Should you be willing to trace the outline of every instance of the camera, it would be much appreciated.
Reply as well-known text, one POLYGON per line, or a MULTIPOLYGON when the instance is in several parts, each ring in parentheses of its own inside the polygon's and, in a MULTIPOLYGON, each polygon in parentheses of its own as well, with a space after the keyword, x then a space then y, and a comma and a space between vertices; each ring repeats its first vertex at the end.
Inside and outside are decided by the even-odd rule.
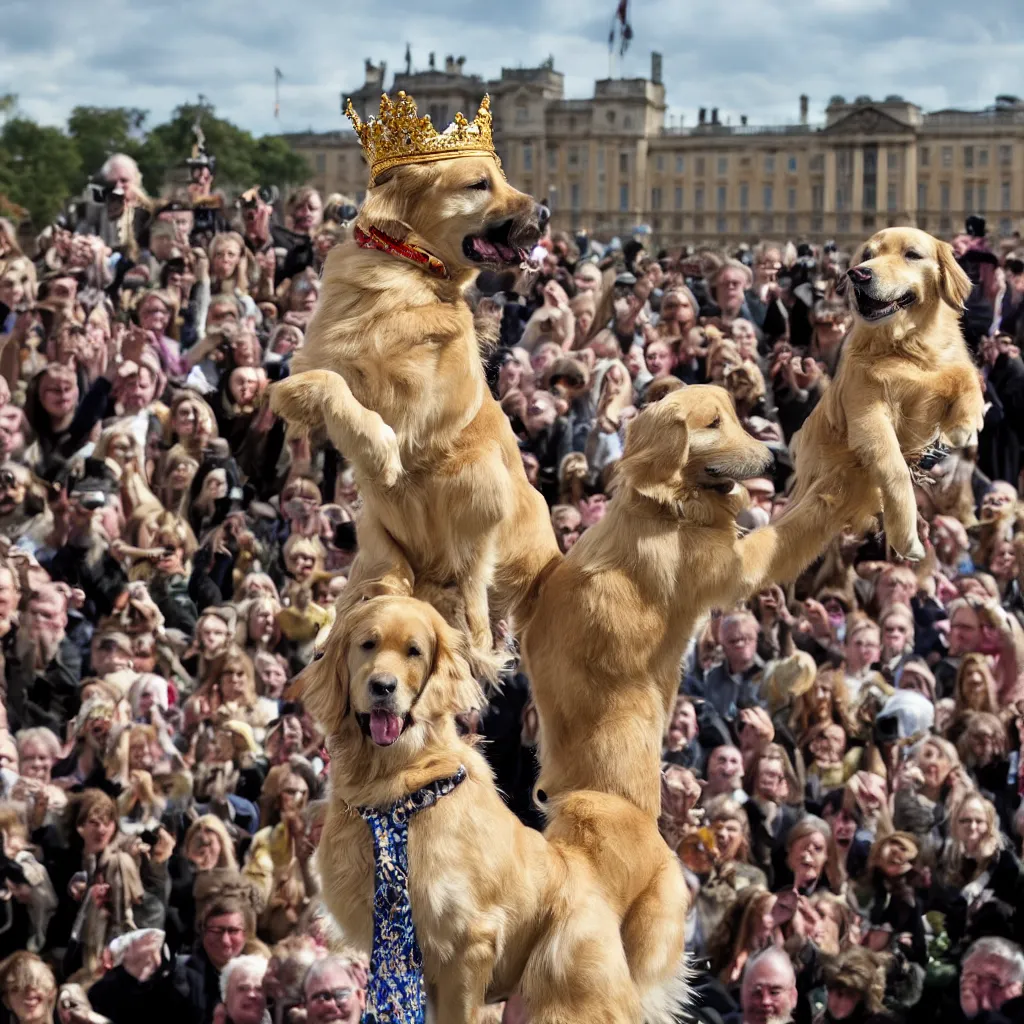
MULTIPOLYGON (((243 210, 253 209, 261 203, 268 205, 273 205, 279 197, 278 189, 274 186, 254 186, 240 196, 238 202, 243 210)), ((354 212, 351 219, 355 218, 354 212)))
POLYGON ((91 491, 77 492, 72 496, 82 508, 91 511, 103 508, 107 505, 108 497, 106 493, 100 490, 95 490, 91 491))

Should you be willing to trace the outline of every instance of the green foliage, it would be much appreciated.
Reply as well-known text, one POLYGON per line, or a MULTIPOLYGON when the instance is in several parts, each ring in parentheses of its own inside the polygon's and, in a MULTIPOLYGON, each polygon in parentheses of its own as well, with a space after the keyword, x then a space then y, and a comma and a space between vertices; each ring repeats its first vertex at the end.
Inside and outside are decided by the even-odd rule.
POLYGON ((74 142, 59 128, 39 125, 27 119, 16 117, 6 122, 0 132, 0 188, 11 201, 27 209, 34 226, 41 227, 53 219, 73 195, 81 176, 81 160, 74 142))
POLYGON ((199 116, 207 151, 217 157, 215 186, 230 194, 257 184, 276 185, 284 191, 307 180, 311 172, 305 159, 292 151, 285 141, 272 135, 256 139, 251 133, 216 115, 213 106, 203 103, 181 105, 167 122, 148 129, 146 111, 135 108, 74 107, 65 130, 41 126, 16 115, 16 96, 0 96, 0 194, 28 209, 34 226, 38 229, 48 223, 67 201, 76 196, 112 153, 124 152, 138 161, 147 192, 157 196, 172 171, 183 169, 194 144, 193 126, 199 116))

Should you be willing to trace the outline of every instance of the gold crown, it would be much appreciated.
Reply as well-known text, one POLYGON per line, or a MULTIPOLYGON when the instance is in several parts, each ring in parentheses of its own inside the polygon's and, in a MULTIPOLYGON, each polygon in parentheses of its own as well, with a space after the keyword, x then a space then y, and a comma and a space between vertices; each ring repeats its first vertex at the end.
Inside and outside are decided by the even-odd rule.
POLYGON ((370 166, 371 183, 382 173, 395 166, 469 156, 490 156, 497 160, 492 137, 492 120, 489 95, 484 96, 474 121, 470 124, 462 113, 456 113, 454 122, 440 133, 435 129, 429 116, 418 117, 415 99, 400 90, 394 103, 386 93, 382 94, 379 116, 363 123, 349 99, 345 113, 353 125, 370 166))

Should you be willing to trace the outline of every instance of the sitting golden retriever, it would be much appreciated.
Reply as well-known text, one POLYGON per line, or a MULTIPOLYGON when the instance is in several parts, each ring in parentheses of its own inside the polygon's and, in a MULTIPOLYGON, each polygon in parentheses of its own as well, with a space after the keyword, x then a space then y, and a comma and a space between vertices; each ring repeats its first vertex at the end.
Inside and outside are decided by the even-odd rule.
POLYGON ((543 498, 527 481, 512 428, 486 383, 472 317, 462 291, 481 267, 517 265, 539 236, 539 208, 532 198, 509 187, 493 157, 463 157, 397 166, 381 175, 369 190, 356 227, 368 235, 375 231, 429 251, 447 270, 441 277, 421 264, 351 241, 334 248, 327 259, 319 304, 293 364, 295 375, 270 389, 271 407, 293 427, 312 432, 322 428, 353 467, 365 504, 358 526, 359 551, 353 582, 392 576, 430 597, 454 587, 477 654, 492 650, 488 595, 491 586, 495 616, 514 617, 523 607, 539 570, 559 554, 543 498))
POLYGON ((908 560, 920 560, 926 553, 916 531, 916 506, 910 465, 942 442, 958 449, 968 444, 983 425, 983 396, 977 371, 971 361, 960 330, 959 317, 972 283, 956 262, 951 246, 918 229, 890 228, 873 235, 854 256, 847 276, 856 322, 844 342, 837 375, 793 441, 798 496, 818 479, 827 478, 827 490, 859 491, 865 502, 865 516, 873 516, 881 505, 888 544, 908 560))
POLYGON ((624 455, 618 464, 616 492, 603 519, 582 536, 563 561, 548 572, 522 637, 523 655, 540 718, 540 775, 537 794, 548 801, 580 788, 621 795, 653 820, 659 815, 661 744, 679 687, 682 657, 697 621, 714 608, 726 609, 775 581, 796 577, 842 526, 845 511, 812 492, 790 507, 777 522, 738 538, 736 515, 746 504, 746 493, 738 481, 764 474, 773 462, 768 448, 743 431, 728 393, 715 385, 684 387, 645 409, 629 427, 624 455))
POLYGON ((433 1020, 447 1024, 475 1023, 483 1004, 520 992, 531 1024, 638 1024, 642 1020, 672 1021, 681 991, 682 943, 668 948, 664 933, 676 914, 680 934, 686 910, 686 888, 678 862, 659 838, 655 822, 618 798, 599 793, 575 793, 553 803, 553 822, 546 837, 522 825, 499 798, 486 760, 456 730, 454 713, 481 704, 481 694, 462 653, 466 641, 429 605, 408 597, 383 595, 355 604, 331 629, 322 656, 303 673, 303 701, 327 731, 331 762, 329 807, 318 855, 326 903, 349 941, 368 950, 373 933, 374 857, 370 828, 355 808, 388 808, 427 785, 465 770, 466 780, 409 819, 408 891, 433 1020))

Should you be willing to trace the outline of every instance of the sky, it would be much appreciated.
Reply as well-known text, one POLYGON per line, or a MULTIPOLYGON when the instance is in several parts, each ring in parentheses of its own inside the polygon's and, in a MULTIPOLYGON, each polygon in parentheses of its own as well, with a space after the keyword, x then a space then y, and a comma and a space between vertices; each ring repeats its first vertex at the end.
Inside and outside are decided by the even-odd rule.
MULTIPOLYGON (((403 67, 406 42, 411 43, 414 68, 426 68, 431 50, 442 68, 445 55, 466 56, 466 72, 497 78, 502 67, 532 67, 551 56, 564 75, 567 98, 591 97, 594 80, 609 75, 607 38, 616 0, 517 0, 513 5, 464 0, 389 0, 372 5, 343 0, 305 0, 296 4, 250 0, 2 0, 0 20, 0 93, 17 93, 19 112, 41 122, 60 125, 75 105, 134 106, 149 111, 149 124, 159 123, 179 104, 203 94, 221 115, 256 133, 341 129, 340 94, 364 83, 364 59, 386 60, 390 71, 403 67), (280 120, 274 118, 274 66, 282 71, 280 120)), ((722 120, 746 114, 750 124, 780 124, 796 120, 800 93, 808 93, 812 120, 820 120, 830 97, 899 94, 929 110, 947 107, 982 108, 1003 92, 1024 95, 1024 2, 1016 0, 630 0, 633 45, 613 69, 616 77, 647 77, 652 49, 662 51, 670 117, 693 125, 699 106, 720 108, 722 120)))

